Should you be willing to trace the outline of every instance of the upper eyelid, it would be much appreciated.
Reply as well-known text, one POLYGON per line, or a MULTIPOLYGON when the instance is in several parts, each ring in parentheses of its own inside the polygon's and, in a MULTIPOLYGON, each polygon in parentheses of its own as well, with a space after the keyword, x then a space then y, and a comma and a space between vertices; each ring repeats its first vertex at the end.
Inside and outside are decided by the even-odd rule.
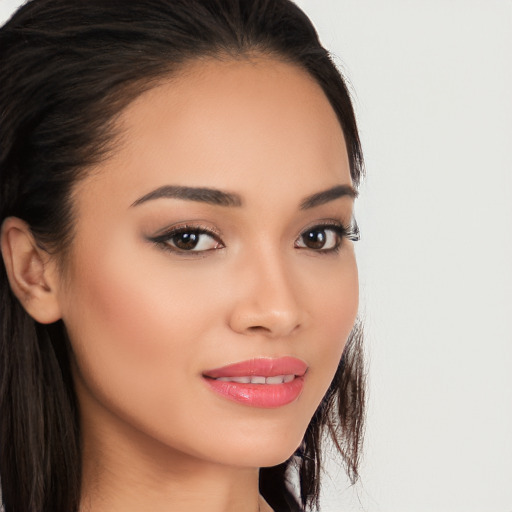
POLYGON ((207 227, 196 225, 175 225, 160 232, 162 234, 148 237, 147 239, 154 244, 165 248, 165 250, 183 257, 197 258, 206 256, 204 255, 212 250, 217 250, 225 248, 225 243, 215 231, 207 227), (185 233, 188 232, 195 232, 201 235, 207 235, 222 246, 214 249, 195 250, 193 249, 188 250, 180 248, 173 243, 171 241, 173 237, 181 233, 185 233))
POLYGON ((296 239, 300 238, 305 233, 316 228, 333 229, 340 231, 341 238, 347 238, 353 241, 357 241, 360 240, 360 231, 356 219, 352 216, 348 224, 340 219, 326 219, 314 222, 309 226, 305 228, 297 235, 296 239))
POLYGON ((300 236, 309 230, 317 228, 333 228, 343 229, 349 231, 353 224, 356 224, 355 219, 351 219, 349 222, 345 222, 340 219, 319 219, 312 222, 305 227, 301 229, 297 236, 300 236))
POLYGON ((162 239, 173 235, 181 232, 192 231, 198 232, 201 234, 206 234, 218 239, 221 240, 222 234, 217 230, 210 227, 205 226, 201 224, 185 223, 181 224, 176 224, 159 230, 156 234, 149 237, 151 240, 162 239))
MULTIPOLYGON (((154 242, 162 241, 182 231, 194 231, 211 236, 220 242, 224 245, 224 236, 220 230, 205 225, 201 223, 189 222, 185 222, 168 226, 160 230, 154 235, 147 237, 154 242)), ((323 219, 318 219, 312 222, 308 225, 304 227, 296 234, 295 239, 300 238, 306 231, 318 228, 329 228, 342 230, 349 234, 354 232, 359 236, 359 229, 356 221, 353 216, 348 223, 338 219, 329 218, 323 219)))

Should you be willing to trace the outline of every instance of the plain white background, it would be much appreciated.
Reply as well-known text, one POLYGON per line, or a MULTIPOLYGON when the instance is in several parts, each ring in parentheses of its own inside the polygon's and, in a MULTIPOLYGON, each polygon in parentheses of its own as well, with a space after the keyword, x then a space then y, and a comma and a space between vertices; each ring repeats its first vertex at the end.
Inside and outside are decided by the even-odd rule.
MULTIPOLYGON (((358 250, 361 278, 362 310, 366 323, 370 376, 367 440, 361 482, 351 489, 337 462, 329 461, 321 512, 512 512, 512 0, 298 0, 317 27, 323 44, 332 51, 353 89, 368 173, 356 211, 362 237, 358 250)), ((0 22, 6 19, 20 1, 0 0, 0 22)))

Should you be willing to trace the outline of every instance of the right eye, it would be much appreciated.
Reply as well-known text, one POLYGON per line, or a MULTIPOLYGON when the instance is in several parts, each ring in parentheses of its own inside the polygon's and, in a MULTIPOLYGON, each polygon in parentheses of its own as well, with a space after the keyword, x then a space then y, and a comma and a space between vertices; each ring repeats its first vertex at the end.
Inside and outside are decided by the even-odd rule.
POLYGON ((223 244, 216 234, 207 229, 196 227, 188 227, 186 226, 173 229, 168 232, 150 239, 158 245, 163 245, 165 248, 174 252, 182 252, 199 253, 224 248, 223 244))

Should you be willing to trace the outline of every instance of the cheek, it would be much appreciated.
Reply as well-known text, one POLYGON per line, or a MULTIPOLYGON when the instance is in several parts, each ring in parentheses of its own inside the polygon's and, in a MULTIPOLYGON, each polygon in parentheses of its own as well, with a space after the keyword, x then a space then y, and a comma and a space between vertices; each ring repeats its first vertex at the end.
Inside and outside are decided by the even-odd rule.
MULTIPOLYGON (((332 341, 333 349, 337 348, 338 352, 343 350, 347 338, 355 322, 357 314, 359 302, 359 287, 357 269, 354 259, 353 265, 344 271, 337 286, 334 282, 325 286, 325 294, 323 298, 323 321, 326 329, 330 335, 329 337, 332 341)), ((319 300, 319 308, 321 308, 320 304, 319 300)))
POLYGON ((142 416, 151 417, 151 411, 162 407, 163 392, 167 393, 165 400, 171 410, 173 400, 179 400, 181 395, 172 395, 169 390, 181 389, 185 378, 198 372, 198 341, 205 337, 213 316, 211 292, 207 289, 201 294, 197 294, 197 287, 178 272, 169 272, 169 265, 160 265, 147 258, 144 262, 132 248, 131 252, 106 248, 101 254, 89 255, 89 260, 98 262, 94 267, 76 266, 73 282, 72 301, 69 300, 64 320, 71 340, 78 370, 82 381, 96 398, 110 409, 130 414, 145 411, 142 416))
MULTIPOLYGON (((212 304, 213 292, 206 287, 198 293, 198 283, 190 282, 190 275, 174 268, 155 248, 145 246, 146 242, 134 242, 130 236, 119 236, 119 240, 111 240, 110 245, 94 252, 82 251, 81 256, 76 262, 73 278, 73 287, 67 312, 70 327, 77 326, 75 337, 78 343, 104 350, 108 344, 115 351, 124 352, 126 356, 131 355, 140 364, 157 356, 162 348, 168 349, 185 337, 192 336, 206 323, 199 322, 208 316, 208 304, 212 304), (199 309, 203 314, 197 316, 199 309), (95 264, 87 265, 92 260, 95 264)), ((90 246, 101 247, 99 243, 92 242, 90 246)), ((180 343, 180 349, 186 348, 186 344, 180 343)))
POLYGON ((310 292, 311 315, 314 319, 315 335, 312 340, 307 340, 304 349, 311 359, 316 363, 311 369, 311 380, 315 382, 315 400, 320 401, 327 390, 336 371, 348 338, 356 320, 359 301, 359 287, 357 266, 353 252, 349 251, 338 267, 333 267, 330 276, 325 275, 319 280, 316 293, 311 292, 315 288, 310 286, 310 292))

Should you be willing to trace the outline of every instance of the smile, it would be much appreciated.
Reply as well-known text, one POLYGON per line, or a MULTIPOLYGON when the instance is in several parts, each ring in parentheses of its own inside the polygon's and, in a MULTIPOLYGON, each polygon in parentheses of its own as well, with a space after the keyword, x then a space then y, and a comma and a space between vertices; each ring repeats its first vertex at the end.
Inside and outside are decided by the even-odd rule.
POLYGON ((281 384, 285 383, 290 382, 296 377, 292 374, 290 375, 280 375, 271 377, 257 376, 230 377, 222 377, 215 379, 217 380, 227 382, 234 382, 242 384, 265 384, 269 385, 281 384))
POLYGON ((248 406, 264 408, 277 408, 288 404, 299 398, 304 386, 304 377, 308 368, 306 363, 299 359, 291 357, 283 357, 278 359, 264 358, 254 359, 206 371, 202 376, 208 387, 217 394, 229 400, 248 406))

